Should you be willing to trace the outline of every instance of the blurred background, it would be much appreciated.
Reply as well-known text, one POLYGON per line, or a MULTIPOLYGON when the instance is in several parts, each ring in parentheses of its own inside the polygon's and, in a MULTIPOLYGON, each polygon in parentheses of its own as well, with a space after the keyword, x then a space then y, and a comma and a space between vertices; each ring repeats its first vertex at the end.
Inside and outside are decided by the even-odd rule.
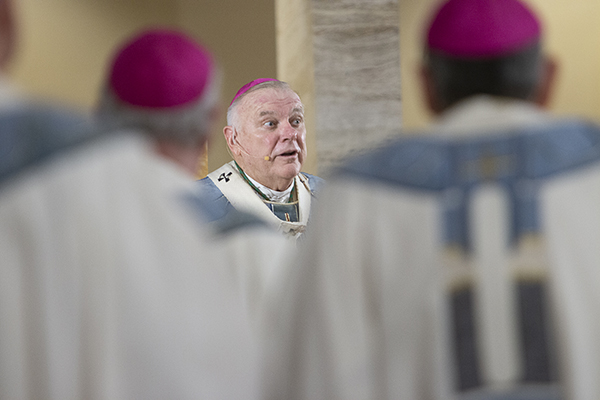
MULTIPOLYGON (((421 51, 419 44, 424 24, 436 0, 340 0, 325 2, 317 0, 14 0, 18 36, 17 50, 9 71, 10 77, 28 93, 89 111, 93 110, 109 59, 116 46, 128 36, 142 28, 152 26, 168 26, 182 28, 213 51, 224 73, 222 126, 225 126, 225 110, 238 88, 250 80, 261 77, 276 77, 289 82, 302 98, 307 108, 307 119, 309 155, 304 171, 319 174, 318 139, 323 123, 315 125, 315 120, 329 120, 328 114, 315 115, 315 104, 319 104, 321 81, 314 82, 322 63, 314 63, 315 55, 322 58, 322 34, 335 30, 340 18, 328 25, 327 18, 334 19, 346 12, 363 9, 363 14, 354 12, 348 19, 356 22, 360 15, 369 15, 372 24, 391 15, 400 39, 391 43, 399 50, 398 65, 399 102, 383 112, 398 115, 397 122, 402 128, 413 129, 425 126, 431 117, 426 111, 416 76, 421 51), (368 7, 383 6, 392 13, 378 14, 368 7)), ((600 123, 600 23, 600 2, 596 0, 528 0, 544 21, 547 49, 559 62, 558 84, 550 108, 559 115, 578 115, 600 123)), ((209 148, 207 171, 215 169, 230 159, 219 127, 209 148)), ((343 128, 331 139, 335 145, 345 142, 343 128)), ((344 37, 337 35, 331 49, 343 48, 344 37)), ((361 55, 337 56, 340 60, 363 59, 361 55)), ((360 29, 353 28, 355 33, 344 36, 350 40, 362 35, 360 29)), ((349 83, 358 85, 368 77, 363 76, 349 83)), ((390 131, 397 131, 396 126, 389 126, 390 131)), ((340 62, 339 69, 349 63, 340 62)), ((337 126, 332 114, 333 127, 337 126)))

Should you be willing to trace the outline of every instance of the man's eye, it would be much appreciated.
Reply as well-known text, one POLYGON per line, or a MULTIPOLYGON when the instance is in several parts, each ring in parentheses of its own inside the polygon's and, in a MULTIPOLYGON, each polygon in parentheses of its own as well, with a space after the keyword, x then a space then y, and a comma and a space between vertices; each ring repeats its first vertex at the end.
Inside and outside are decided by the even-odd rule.
POLYGON ((276 125, 275 122, 271 121, 268 121, 264 123, 264 126, 269 127, 274 127, 276 125))
POLYGON ((296 119, 292 119, 291 124, 294 126, 298 126, 302 123, 302 119, 300 118, 294 118, 296 119))

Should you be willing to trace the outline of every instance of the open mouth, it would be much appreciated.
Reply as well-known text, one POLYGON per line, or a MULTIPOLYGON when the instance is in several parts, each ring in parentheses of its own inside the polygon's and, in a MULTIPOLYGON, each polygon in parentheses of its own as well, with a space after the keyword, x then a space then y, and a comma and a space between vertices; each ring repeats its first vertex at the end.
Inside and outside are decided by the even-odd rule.
POLYGON ((297 151, 293 150, 295 151, 290 151, 279 154, 279 156, 287 157, 290 156, 295 156, 297 153, 297 151))

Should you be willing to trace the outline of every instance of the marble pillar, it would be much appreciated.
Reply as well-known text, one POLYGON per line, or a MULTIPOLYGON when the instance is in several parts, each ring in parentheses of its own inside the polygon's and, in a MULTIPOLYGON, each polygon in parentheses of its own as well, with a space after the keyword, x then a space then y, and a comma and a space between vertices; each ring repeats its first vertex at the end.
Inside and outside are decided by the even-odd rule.
POLYGON ((324 173, 346 157, 377 145, 397 133, 401 125, 400 60, 398 0, 276 0, 277 11, 278 70, 281 80, 292 76, 292 87, 296 78, 291 72, 298 63, 288 61, 293 57, 305 65, 301 70, 305 81, 311 81, 312 87, 308 90, 314 119, 314 141, 319 174, 324 173), (295 1, 303 6, 295 5, 295 18, 304 21, 302 47, 290 48, 290 37, 295 29, 287 22, 278 18, 291 17, 282 10, 295 1), (306 13, 299 17, 298 11, 306 13), (281 53, 280 48, 287 49, 281 53))

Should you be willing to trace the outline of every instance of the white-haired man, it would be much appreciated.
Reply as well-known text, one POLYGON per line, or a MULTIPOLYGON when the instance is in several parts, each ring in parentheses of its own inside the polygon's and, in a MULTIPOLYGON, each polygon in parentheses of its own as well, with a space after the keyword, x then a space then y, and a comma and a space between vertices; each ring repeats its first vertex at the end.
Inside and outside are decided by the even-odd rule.
MULTIPOLYGON (((153 29, 136 35, 123 45, 114 58, 98 112, 106 129, 95 140, 54 146, 44 159, 25 162, 6 179, 0 180, 0 398, 25 399, 115 399, 134 398, 221 399, 256 398, 255 351, 246 310, 235 282, 231 278, 229 245, 215 241, 198 216, 194 189, 196 164, 213 123, 219 87, 215 66, 211 54, 185 34, 171 30, 153 29)), ((30 136, 33 127, 51 144, 58 136, 43 126, 30 126, 18 139, 30 136)))
POLYGON ((239 214, 230 212, 235 209, 252 215, 291 238, 296 238, 305 230, 310 215, 312 199, 322 182, 321 178, 300 172, 306 157, 306 131, 304 119, 304 107, 298 95, 284 82, 274 79, 256 79, 239 89, 228 109, 226 126, 223 131, 233 160, 211 173, 198 183, 212 203, 210 219, 225 221, 233 225, 239 214))

